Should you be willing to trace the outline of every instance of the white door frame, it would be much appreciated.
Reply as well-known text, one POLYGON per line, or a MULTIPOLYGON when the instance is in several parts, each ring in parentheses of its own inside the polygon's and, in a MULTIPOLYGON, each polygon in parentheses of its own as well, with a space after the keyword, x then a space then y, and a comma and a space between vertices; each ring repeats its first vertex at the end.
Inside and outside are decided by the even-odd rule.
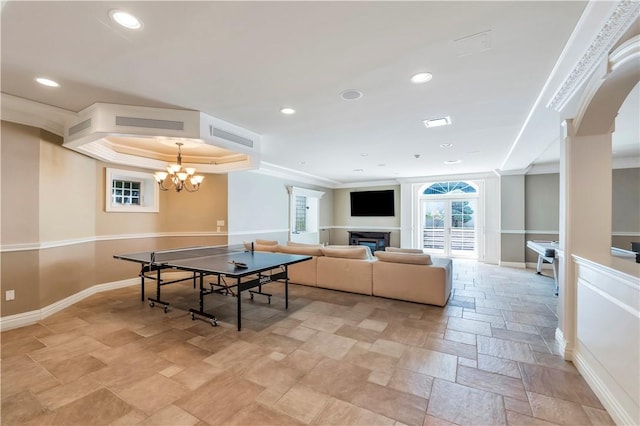
POLYGON ((319 204, 320 199, 325 193, 321 191, 312 190, 293 186, 287 186, 287 190, 289 194, 289 241, 302 243, 319 244, 319 204), (296 226, 296 196, 307 197, 307 215, 306 219, 307 229, 303 232, 297 232, 295 228, 296 226))
POLYGON ((484 261, 484 234, 485 212, 484 189, 484 180, 462 179, 440 179, 427 182, 421 185, 415 185, 416 191, 414 194, 413 219, 415 233, 413 236, 413 247, 418 248, 423 248, 423 228, 422 205, 424 200, 429 199, 459 200, 472 198, 477 200, 476 229, 476 259, 480 261, 484 261), (467 193, 443 195, 424 195, 423 192, 430 186, 438 182, 446 182, 448 181, 458 181, 467 183, 476 188, 476 193, 467 193))

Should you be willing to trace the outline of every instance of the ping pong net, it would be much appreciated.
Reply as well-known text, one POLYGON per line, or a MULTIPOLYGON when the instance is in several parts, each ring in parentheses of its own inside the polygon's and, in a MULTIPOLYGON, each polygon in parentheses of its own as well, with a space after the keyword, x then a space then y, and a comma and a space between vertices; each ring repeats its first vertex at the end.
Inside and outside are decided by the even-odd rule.
POLYGON ((155 251, 150 253, 150 263, 155 264, 165 264, 177 261, 183 259, 188 259, 224 255, 234 253, 239 253, 247 251, 244 245, 240 244, 239 245, 219 246, 207 246, 155 251))

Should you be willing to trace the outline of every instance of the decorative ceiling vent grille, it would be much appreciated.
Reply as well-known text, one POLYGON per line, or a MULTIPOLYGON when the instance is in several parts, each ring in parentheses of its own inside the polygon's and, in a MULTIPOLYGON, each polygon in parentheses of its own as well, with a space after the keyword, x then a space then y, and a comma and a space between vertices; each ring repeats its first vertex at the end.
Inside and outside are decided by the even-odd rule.
POLYGON ((171 130, 184 130, 184 121, 177 121, 153 119, 140 118, 132 117, 116 116, 116 125, 121 126, 126 126, 144 128, 162 129, 171 130))
POLYGON ((215 127, 210 124, 210 135, 243 145, 248 147, 253 148, 254 144, 253 140, 237 135, 215 127))
POLYGON ((68 135, 71 136, 84 130, 91 127, 91 118, 89 118, 73 126, 68 129, 68 135))

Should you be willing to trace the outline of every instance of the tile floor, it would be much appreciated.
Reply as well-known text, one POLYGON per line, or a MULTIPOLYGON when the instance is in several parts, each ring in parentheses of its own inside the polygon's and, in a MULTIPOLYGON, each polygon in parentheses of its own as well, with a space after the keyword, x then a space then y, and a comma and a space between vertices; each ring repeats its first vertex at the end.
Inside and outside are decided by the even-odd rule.
POLYGON ((235 298, 218 295, 207 297, 206 310, 215 313, 221 322, 218 327, 190 318, 187 309, 197 304, 197 295, 189 283, 164 287, 165 298, 173 304, 169 314, 140 302, 138 286, 97 294, 36 324, 2 333, 1 425, 260 425, 318 424, 335 425, 427 425, 474 424, 487 425, 614 424, 574 366, 558 356, 554 337, 556 321, 552 279, 526 271, 458 261, 454 262, 454 293, 446 309, 295 285, 290 287, 290 310, 283 310, 283 284, 270 284, 272 306, 259 299, 244 303, 243 331, 235 331, 235 298))

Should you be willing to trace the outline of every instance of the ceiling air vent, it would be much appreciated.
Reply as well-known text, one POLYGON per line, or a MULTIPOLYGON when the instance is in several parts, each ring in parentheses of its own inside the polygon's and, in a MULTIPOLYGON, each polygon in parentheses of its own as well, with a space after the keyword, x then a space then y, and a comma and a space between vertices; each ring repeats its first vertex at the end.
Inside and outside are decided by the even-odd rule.
POLYGON ((492 47, 491 30, 487 30, 476 34, 471 35, 455 40, 454 43, 458 58, 459 57, 467 56, 480 53, 491 49, 492 47))
POLYGON ((253 140, 237 135, 215 127, 210 125, 210 135, 230 141, 236 143, 252 148, 254 144, 253 140))
POLYGON ((68 136, 71 136, 84 130, 91 127, 91 118, 89 118, 73 126, 68 129, 68 136))
POLYGON ((121 126, 126 126, 144 128, 148 128, 170 130, 184 130, 184 121, 177 121, 153 119, 140 118, 132 117, 116 116, 116 125, 121 126))

